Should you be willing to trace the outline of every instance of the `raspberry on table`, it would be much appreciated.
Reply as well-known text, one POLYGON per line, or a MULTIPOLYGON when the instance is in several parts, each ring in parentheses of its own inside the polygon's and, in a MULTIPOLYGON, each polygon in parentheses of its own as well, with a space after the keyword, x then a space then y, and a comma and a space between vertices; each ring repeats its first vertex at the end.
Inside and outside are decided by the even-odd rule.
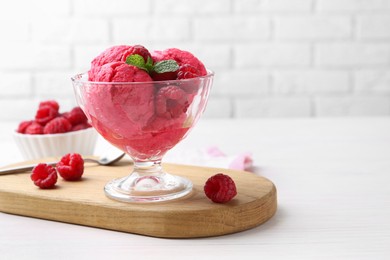
POLYGON ((77 153, 70 153, 65 155, 61 158, 61 159, 56 165, 57 170, 60 176, 64 179, 68 181, 75 181, 81 179, 82 176, 84 171, 84 161, 81 155, 77 153))
POLYGON ((58 114, 58 110, 57 110, 51 106, 45 105, 43 106, 42 106, 36 111, 35 120, 38 123, 44 126, 50 121, 55 118, 56 118, 58 114))
POLYGON ((40 134, 38 135, 43 134, 44 130, 44 127, 41 125, 35 122, 33 122, 28 126, 27 126, 24 133, 26 134, 30 134, 34 135, 38 134, 40 134))
POLYGON ((83 123, 87 122, 88 120, 86 116, 80 107, 75 107, 70 111, 68 112, 63 114, 63 115, 72 125, 73 126, 83 123))
POLYGON ((71 124, 66 118, 62 117, 59 117, 55 118, 46 124, 43 130, 43 133, 46 134, 51 134, 64 133, 68 132, 72 129, 72 125, 71 124))
POLYGON ((224 203, 228 202, 236 196, 237 192, 236 186, 232 178, 229 176, 222 173, 218 173, 207 180, 204 187, 204 191, 207 197, 216 203, 224 203))
POLYGON ((59 105, 57 101, 53 100, 46 100, 48 101, 43 101, 39 103, 39 108, 41 108, 45 106, 47 106, 51 107, 58 112, 59 110, 59 105))
POLYGON ((175 86, 167 86, 160 89, 157 93, 155 99, 155 103, 156 115, 164 117, 168 119, 175 118, 179 117, 182 114, 186 112, 189 105, 187 98, 187 94, 180 88, 175 86))
POLYGON ((57 173, 54 167, 46 164, 44 163, 40 163, 34 167, 30 176, 35 185, 42 189, 49 189, 54 187, 57 181, 57 173))

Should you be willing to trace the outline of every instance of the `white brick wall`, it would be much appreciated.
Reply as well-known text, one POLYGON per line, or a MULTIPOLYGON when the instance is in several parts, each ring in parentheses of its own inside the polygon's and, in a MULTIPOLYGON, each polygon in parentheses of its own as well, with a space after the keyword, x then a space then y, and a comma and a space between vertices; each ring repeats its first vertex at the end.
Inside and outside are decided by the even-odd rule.
POLYGON ((0 120, 19 120, 32 117, 38 102, 43 99, 58 99, 65 109, 75 105, 70 79, 73 74, 86 71, 92 58, 109 46, 116 44, 142 44, 151 49, 161 49, 175 46, 191 51, 216 72, 216 78, 205 117, 305 117, 328 116, 373 116, 390 115, 390 0, 158 0, 34 0, 14 0, 0 2, 0 91, 0 120))
POLYGON ((371 39, 375 40, 376 39, 390 39, 390 14, 388 15, 383 15, 381 14, 374 17, 371 15, 362 15, 357 17, 357 34, 359 38, 368 40, 371 39))
POLYGON ((320 66, 341 67, 347 67, 352 68, 357 67, 384 66, 382 67, 388 66, 390 57, 390 43, 342 43, 323 43, 315 45, 315 60, 316 64, 320 66))
POLYGON ((264 69, 264 67, 288 67, 292 68, 305 66, 306 67, 310 65, 311 57, 311 53, 310 45, 306 43, 260 43, 256 44, 250 43, 252 44, 241 44, 234 47, 235 59, 233 65, 239 68, 253 68, 264 69))
POLYGON ((273 88, 274 93, 278 95, 326 95, 330 94, 343 95, 347 95, 350 90, 349 87, 350 77, 348 73, 344 71, 332 70, 322 70, 300 69, 302 70, 284 71, 278 71, 273 74, 274 83, 273 88))
POLYGON ((352 25, 350 17, 342 15, 304 15, 283 16, 277 17, 274 20, 275 36, 277 39, 288 40, 290 39, 295 40, 322 40, 329 39, 331 40, 346 39, 350 38, 352 31, 352 25))

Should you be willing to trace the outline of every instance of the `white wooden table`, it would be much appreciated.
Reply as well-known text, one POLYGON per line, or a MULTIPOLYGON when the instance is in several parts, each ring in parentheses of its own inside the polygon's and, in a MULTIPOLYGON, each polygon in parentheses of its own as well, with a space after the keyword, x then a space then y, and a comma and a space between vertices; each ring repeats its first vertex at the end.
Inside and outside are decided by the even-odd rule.
MULTIPOLYGON (((273 119, 243 120, 202 120, 185 141, 169 153, 175 155, 189 149, 199 149, 215 144, 228 154, 246 151, 253 152, 255 172, 272 180, 278 189, 278 210, 275 216, 265 224, 250 230, 226 236, 198 239, 161 239, 30 218, 0 213, 0 259, 7 259, 222 259, 390 259, 390 118, 339 118, 335 119, 273 119)), ((17 123, 0 123, 0 166, 22 160, 11 137, 11 133, 17 123)))

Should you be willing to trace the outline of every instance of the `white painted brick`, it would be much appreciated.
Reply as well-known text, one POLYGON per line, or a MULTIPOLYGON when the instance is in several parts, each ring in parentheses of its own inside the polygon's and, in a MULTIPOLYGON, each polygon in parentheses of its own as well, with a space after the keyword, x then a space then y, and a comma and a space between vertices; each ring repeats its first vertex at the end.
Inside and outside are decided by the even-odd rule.
POLYGON ((3 0, 0 10, 0 17, 7 17, 15 19, 24 19, 32 17, 51 16, 53 17, 58 16, 65 16, 70 14, 71 10, 71 0, 59 0, 55 1, 49 0, 36 0, 32 1, 28 0, 12 0, 5 3, 3 0))
POLYGON ((293 43, 287 44, 272 43, 266 44, 258 44, 238 45, 234 46, 234 53, 235 63, 234 65, 238 68, 250 68, 258 66, 305 66, 310 64, 311 57, 310 48, 309 44, 297 44, 293 43))
POLYGON ((16 98, 21 97, 27 97, 32 95, 32 85, 31 74, 27 72, 0 72, 0 97, 12 97, 16 98))
POLYGON ((271 117, 307 117, 311 115, 311 103, 309 97, 265 97, 263 98, 237 99, 235 102, 236 107, 235 116, 238 118, 271 117))
POLYGON ((211 1, 207 0, 199 0, 195 1, 191 0, 180 0, 182 1, 174 0, 166 0, 162 1, 155 1, 153 8, 156 13, 173 14, 197 15, 198 14, 204 15, 205 14, 225 14, 230 12, 230 1, 222 0, 215 0, 211 1))
POLYGON ((234 97, 239 96, 245 96, 261 95, 268 94, 270 87, 270 79, 269 74, 265 72, 258 69, 248 69, 246 70, 232 70, 216 71, 215 80, 213 86, 213 93, 217 93, 219 95, 229 95, 234 97))
POLYGON ((340 12, 348 11, 353 12, 362 11, 366 12, 367 11, 377 11, 390 10, 390 1, 386 0, 317 0, 316 9, 320 11, 342 11, 340 12))
POLYGON ((390 115, 390 97, 367 96, 361 97, 357 96, 349 97, 320 97, 316 99, 316 114, 319 116, 369 116, 390 115))
MULTIPOLYGON (((0 121, 13 121, 18 122, 22 120, 30 120, 34 118, 38 102, 34 99, 30 98, 8 99, 1 99, 0 104, 0 121), (10 112, 12 108, 12 114, 10 112)), ((17 129, 17 123, 14 128, 17 129)))
POLYGON ((102 52, 106 49, 112 45, 78 45, 74 46, 73 52, 74 52, 73 56, 74 62, 74 68, 76 71, 76 73, 86 72, 90 69, 91 61, 102 52))
POLYGON ((101 19, 90 19, 70 18, 50 19, 44 18, 33 22, 32 27, 33 41, 41 43, 84 43, 95 44, 108 42, 109 37, 109 30, 108 21, 101 19))
POLYGON ((33 61, 32 68, 37 69, 69 69, 72 63, 71 58, 71 51, 69 45, 35 45, 33 49, 33 61))
POLYGON ((233 41, 242 41, 251 40, 268 39, 270 36, 270 20, 266 18, 254 16, 238 16, 220 17, 204 17, 195 19, 194 24, 194 38, 197 40, 201 40, 226 41, 226 40, 233 41))
POLYGON ((29 41, 31 38, 30 25, 27 19, 8 19, 0 18, 0 35, 2 35, 2 40, 6 40, 8 42, 22 42, 29 41))
POLYGON ((234 11, 239 13, 268 12, 289 12, 306 11, 310 11, 312 7, 312 0, 234 0, 234 11))
MULTIPOLYGON (((71 13, 71 9, 72 1, 70 0, 55 0, 57 1, 49 0, 36 0, 32 1, 26 0, 22 0, 20 1, 24 4, 23 8, 19 5, 18 12, 22 9, 25 9, 23 12, 29 13, 26 15, 29 16, 29 15, 39 17, 43 15, 52 16, 52 17, 65 16, 69 15, 71 13), (27 1, 28 5, 25 5, 27 1), (31 9, 27 8, 31 7, 31 9)), ((14 2, 16 1, 12 1, 10 2, 14 2)))
POLYGON ((366 93, 377 94, 390 94, 390 73, 389 69, 380 69, 376 70, 370 69, 372 70, 359 70, 354 73, 355 92, 359 93, 363 93, 368 94, 366 93))
POLYGON ((30 44, 16 44, 6 43, 2 42, 0 46, 0 69, 30 69, 33 67, 34 47, 30 44))
POLYGON ((74 96, 65 96, 67 97, 62 97, 57 99, 60 105, 60 112, 64 112, 69 111, 76 106, 78 106, 76 99, 74 96))
POLYGON ((358 17, 357 20, 357 34, 359 38, 366 39, 389 39, 390 37, 390 15, 382 15, 374 14, 376 15, 362 16, 358 17))
POLYGON ((319 16, 315 15, 305 16, 299 15, 301 16, 280 16, 276 17, 274 23, 275 27, 275 37, 282 39, 341 39, 350 37, 352 33, 352 23, 350 18, 345 16, 319 16))
POLYGON ((225 69, 229 68, 231 66, 232 62, 231 47, 226 44, 196 44, 183 49, 187 50, 194 54, 195 56, 203 62, 205 66, 212 70, 215 70, 220 68, 225 69))
POLYGON ((207 104, 206 109, 202 118, 227 118, 231 117, 233 112, 232 110, 232 106, 231 102, 229 98, 217 97, 211 93, 207 104))
POLYGON ((286 71, 280 70, 273 73, 273 92, 277 94, 321 94, 342 93, 347 94, 350 89, 350 81, 348 72, 342 71, 311 70, 290 70, 286 71))
POLYGON ((56 45, 44 45, 22 44, 3 44, 0 49, 0 69, 54 69, 69 68, 71 64, 70 46, 56 45))
MULTIPOLYGON (((74 9, 74 13, 77 15, 92 15, 96 16, 105 15, 122 15, 141 14, 145 14, 151 12, 151 7, 150 0, 144 0, 140 1, 136 0, 77 0, 73 1, 74 9)), ((133 29, 134 25, 129 28, 133 29)))
POLYGON ((190 39, 190 24, 188 18, 172 18, 158 17, 154 16, 153 18, 135 18, 113 19, 113 37, 114 41, 119 42, 131 43, 139 41, 139 42, 156 41, 162 42, 167 41, 182 41, 190 39))
POLYGON ((51 98, 56 99, 66 97, 74 97, 73 89, 72 87, 71 76, 74 76, 69 73, 63 72, 44 72, 40 73, 36 73, 34 76, 34 87, 36 95, 42 98, 51 98))
POLYGON ((315 52, 315 58, 316 64, 320 65, 333 66, 349 66, 354 67, 363 66, 382 65, 386 65, 390 63, 390 45, 386 43, 330 43, 328 44, 317 44, 315 52))

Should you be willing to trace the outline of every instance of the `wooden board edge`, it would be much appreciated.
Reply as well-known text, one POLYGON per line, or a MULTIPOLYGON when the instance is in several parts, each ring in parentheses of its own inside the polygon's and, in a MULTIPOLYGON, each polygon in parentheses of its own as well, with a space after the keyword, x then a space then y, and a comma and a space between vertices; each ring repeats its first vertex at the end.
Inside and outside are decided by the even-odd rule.
POLYGON ((253 228, 262 224, 272 218, 277 209, 277 193, 274 185, 271 193, 269 193, 267 198, 261 201, 254 201, 228 210, 222 207, 213 212, 214 218, 224 220, 217 223, 200 221, 196 222, 197 218, 202 219, 202 211, 195 217, 190 211, 179 217, 177 214, 171 216, 161 213, 163 215, 154 215, 152 219, 146 215, 142 216, 142 212, 138 212, 134 215, 129 215, 129 212, 125 210, 117 210, 117 214, 114 219, 110 207, 105 207, 89 204, 82 204, 76 205, 70 202, 35 198, 24 195, 0 191, 0 211, 11 214, 26 216, 42 219, 99 228, 154 237, 167 238, 193 238, 219 236, 239 232, 253 228), (181 228, 177 228, 183 218, 190 218, 194 223, 185 229, 181 228), (136 225, 141 219, 142 225, 136 225), (26 209, 25 204, 31 205, 26 209), (17 202, 24 201, 23 204, 17 202), (25 203, 30 201, 35 203, 25 203), (145 228, 145 222, 148 228, 145 228), (24 205, 23 209, 20 205, 24 205), (72 211, 72 215, 68 214, 72 211))

